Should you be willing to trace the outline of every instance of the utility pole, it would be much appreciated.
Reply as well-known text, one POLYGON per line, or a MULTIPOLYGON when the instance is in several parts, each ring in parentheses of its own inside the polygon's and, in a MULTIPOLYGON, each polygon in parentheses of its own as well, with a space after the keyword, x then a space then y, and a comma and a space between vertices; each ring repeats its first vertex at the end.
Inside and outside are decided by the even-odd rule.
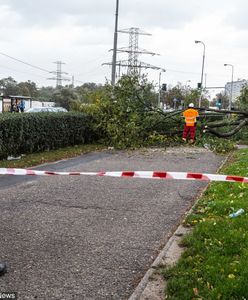
POLYGON ((166 72, 166 70, 165 69, 161 69, 161 71, 159 73, 159 81, 158 85, 159 83, 158 98, 158 108, 160 108, 161 94, 161 74, 162 72, 166 72))
POLYGON ((224 64, 224 66, 230 66, 232 69, 231 84, 231 91, 229 101, 228 109, 231 110, 232 101, 233 99, 232 100, 233 96, 233 81, 234 67, 232 64, 224 64))
POLYGON ((72 75, 72 88, 74 88, 74 75, 72 75))
POLYGON ((201 94, 199 98, 199 107, 201 107, 201 102, 203 87, 203 75, 204 71, 205 55, 205 43, 201 41, 197 40, 195 42, 196 44, 199 43, 203 45, 203 53, 202 64, 201 79, 201 84, 200 82, 201 87, 200 85, 201 94))
POLYGON ((116 71, 116 65, 117 51, 117 47, 118 29, 118 18, 119 4, 119 0, 116 0, 116 6, 115 23, 114 40, 113 50, 112 67, 111 82, 113 86, 115 85, 116 71))

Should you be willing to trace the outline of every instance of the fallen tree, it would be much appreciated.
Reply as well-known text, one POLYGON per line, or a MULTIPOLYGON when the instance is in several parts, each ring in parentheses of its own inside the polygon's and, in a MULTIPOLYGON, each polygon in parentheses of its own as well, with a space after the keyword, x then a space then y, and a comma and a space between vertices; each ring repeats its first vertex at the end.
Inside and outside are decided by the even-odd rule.
POLYGON ((203 126, 203 132, 205 133, 207 132, 219 137, 225 138, 233 136, 246 126, 248 125, 248 111, 231 110, 220 110, 208 109, 204 109, 203 114, 204 112, 205 116, 207 111, 211 111, 223 116, 223 117, 222 121, 218 122, 210 122, 204 125, 203 126))
MULTIPOLYGON (((230 137, 234 135, 244 128, 248 125, 248 111, 231 110, 220 110, 204 108, 197 108, 200 113, 200 119, 204 121, 201 127, 203 133, 209 133, 217 137, 224 138, 230 137), (221 121, 215 121, 208 120, 214 117, 217 119, 221 118, 221 121)), ((178 115, 182 114, 183 110, 179 110, 167 113, 161 110, 157 110, 159 113, 164 115, 164 118, 172 118, 178 115)), ((178 130, 178 133, 182 131, 178 130)))

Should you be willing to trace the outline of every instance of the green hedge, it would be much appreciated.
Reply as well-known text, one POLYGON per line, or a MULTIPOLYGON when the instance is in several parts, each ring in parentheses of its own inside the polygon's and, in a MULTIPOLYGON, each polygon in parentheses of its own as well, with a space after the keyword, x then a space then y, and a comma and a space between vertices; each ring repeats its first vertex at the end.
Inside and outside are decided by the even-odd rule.
POLYGON ((0 160, 10 155, 18 155, 26 153, 30 153, 74 145, 88 143, 93 141, 97 138, 92 125, 93 121, 92 117, 81 113, 38 113, 18 114, 12 113, 14 114, 2 114, 0 117, 0 160))

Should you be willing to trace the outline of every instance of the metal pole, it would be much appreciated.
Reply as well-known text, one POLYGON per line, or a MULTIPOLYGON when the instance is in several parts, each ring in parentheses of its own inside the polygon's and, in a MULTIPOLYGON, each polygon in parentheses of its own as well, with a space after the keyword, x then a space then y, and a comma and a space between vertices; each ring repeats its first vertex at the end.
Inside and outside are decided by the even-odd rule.
POLYGON ((158 109, 160 106, 161 92, 161 70, 159 73, 159 84, 158 99, 158 109))
POLYGON ((166 72, 166 70, 165 69, 161 69, 161 71, 159 73, 159 84, 158 99, 158 109, 160 107, 161 93, 161 74, 162 72, 166 72))
POLYGON ((229 103, 228 109, 231 110, 231 106, 233 98, 233 81, 234 67, 232 64, 224 64, 224 66, 230 66, 232 67, 232 71, 231 86, 231 90, 230 94, 229 103))
POLYGON ((114 87, 115 84, 116 70, 116 64, 117 50, 117 46, 118 28, 118 18, 119 4, 119 0, 116 0, 116 6, 115 23, 114 40, 113 51, 112 66, 111 83, 114 87))
POLYGON ((203 88, 203 75, 204 71, 205 57, 205 46, 204 42, 196 40, 195 43, 201 43, 203 46, 203 54, 202 65, 201 80, 201 94, 199 98, 199 107, 201 107, 202 90, 203 88))
POLYGON ((231 90, 231 100, 229 104, 229 110, 231 110, 232 103, 233 99, 233 79, 234 67, 232 64, 232 75, 231 90))
POLYGON ((205 56, 205 45, 202 41, 201 43, 202 43, 204 47, 203 54, 202 66, 201 81, 201 90, 203 86, 203 76, 204 70, 205 56))

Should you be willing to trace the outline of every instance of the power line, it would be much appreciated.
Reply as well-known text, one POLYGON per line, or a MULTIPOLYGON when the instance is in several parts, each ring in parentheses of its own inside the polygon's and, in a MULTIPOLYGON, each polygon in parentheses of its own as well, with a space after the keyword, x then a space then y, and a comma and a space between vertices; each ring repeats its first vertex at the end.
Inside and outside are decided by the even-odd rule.
POLYGON ((167 71, 179 73, 192 74, 198 75, 200 73, 185 71, 176 70, 170 69, 166 69, 167 71))
POLYGON ((21 60, 13 57, 4 53, 0 52, 0 54, 7 57, 11 59, 19 62, 29 66, 40 70, 46 72, 50 73, 50 71, 40 67, 34 65, 21 60))
MULTIPOLYGON (((67 74, 69 73, 62 72, 61 69, 62 62, 55 62, 57 65, 57 71, 50 71, 41 67, 37 66, 14 57, 2 52, 0 52, 0 55, 2 55, 16 61, 29 66, 36 69, 43 71, 47 73, 52 73, 56 75, 56 77, 50 78, 48 79, 56 80, 57 82, 57 84, 55 85, 59 86, 62 84, 62 80, 66 81, 70 81, 70 79, 63 77, 62 78, 62 74, 67 74)), ((94 61, 98 60, 102 58, 102 55, 101 57, 89 61, 88 63, 94 61)), ((86 74, 96 72, 95 70, 94 71, 90 71, 83 74, 86 74)), ((14 71, 24 73, 26 73, 21 71, 11 69, 14 71)), ((38 76, 45 78, 47 78, 40 75, 33 74, 33 75, 38 76)), ((74 80, 78 82, 85 83, 83 82, 78 80, 74 80)), ((10 68, 5 67, 6 69, 10 69, 11 70, 10 68)), ((28 74, 30 73, 25 72, 28 74)), ((80 76, 79 74, 78 76, 80 76)))
MULTIPOLYGON (((88 71, 78 74, 76 72, 76 75, 74 72, 70 71, 70 73, 73 73, 75 77, 76 76, 79 77, 89 74, 93 73, 97 73, 98 72, 99 74, 99 65, 98 65, 94 67, 89 69, 88 71)), ((103 56, 99 57, 98 59, 92 60, 92 62, 96 61, 103 58, 101 57, 103 56)), ((89 63, 90 63, 90 61, 86 62, 89 63)), ((85 66, 85 63, 84 64, 85 66)))
POLYGON ((44 76, 36 74, 23 71, 22 71, 15 69, 0 65, 0 68, 5 69, 16 72, 20 73, 27 74, 34 76, 40 77, 43 78, 47 78, 44 76))

